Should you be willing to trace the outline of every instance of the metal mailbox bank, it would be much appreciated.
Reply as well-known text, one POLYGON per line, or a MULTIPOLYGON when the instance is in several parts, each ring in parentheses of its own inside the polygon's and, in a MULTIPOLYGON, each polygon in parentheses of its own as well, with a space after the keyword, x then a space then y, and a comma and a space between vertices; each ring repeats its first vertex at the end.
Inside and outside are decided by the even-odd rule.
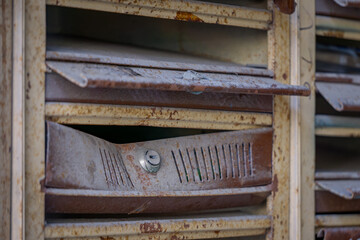
POLYGON ((1 0, 0 134, 1 138, 0 199, 0 239, 265 239, 270 240, 293 239, 357 239, 360 233, 359 170, 359 73, 359 1, 323 0, 142 0, 1 0))

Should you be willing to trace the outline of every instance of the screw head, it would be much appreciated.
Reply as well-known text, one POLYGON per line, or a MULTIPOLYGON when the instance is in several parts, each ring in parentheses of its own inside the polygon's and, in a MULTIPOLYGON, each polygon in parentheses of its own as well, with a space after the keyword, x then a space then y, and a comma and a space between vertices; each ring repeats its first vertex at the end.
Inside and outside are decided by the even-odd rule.
POLYGON ((142 168, 148 172, 152 173, 156 173, 159 169, 161 164, 161 159, 159 153, 153 150, 145 150, 143 154, 141 154, 139 161, 142 168))

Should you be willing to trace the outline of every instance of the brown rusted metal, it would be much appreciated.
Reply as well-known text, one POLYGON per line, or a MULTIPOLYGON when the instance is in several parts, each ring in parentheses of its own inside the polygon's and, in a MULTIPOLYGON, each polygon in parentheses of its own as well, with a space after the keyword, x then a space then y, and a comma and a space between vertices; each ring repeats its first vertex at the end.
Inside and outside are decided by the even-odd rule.
POLYGON ((351 84, 360 85, 360 75, 356 74, 350 74, 332 73, 316 73, 316 81, 319 82, 338 83, 346 83, 351 84))
POLYGON ((317 0, 315 1, 316 5, 316 14, 319 15, 329 16, 336 17, 352 19, 360 19, 359 9, 353 8, 346 8, 342 7, 335 3, 335 1, 327 0, 317 0))
POLYGON ((195 94, 188 92, 164 91, 157 91, 145 89, 120 89, 98 88, 82 88, 71 83, 59 75, 51 73, 46 73, 46 88, 45 93, 47 102, 63 102, 86 103, 108 104, 129 105, 145 106, 170 107, 200 109, 209 109, 237 111, 266 112, 272 112, 272 96, 268 95, 238 94, 210 93, 195 94))
POLYGON ((317 233, 317 237, 319 238, 323 238, 325 240, 344 240, 359 239, 360 237, 360 227, 337 227, 335 228, 327 228, 319 229, 321 230, 317 233))
POLYGON ((292 14, 295 10, 296 4, 294 0, 274 0, 275 5, 277 6, 282 13, 288 14, 292 14))
POLYGON ((360 210, 360 199, 349 200, 338 196, 327 191, 317 190, 315 194, 316 209, 316 213, 332 213, 359 212, 360 210))
POLYGON ((143 142, 117 145, 70 128, 54 123, 48 122, 46 165, 46 178, 45 182, 47 199, 47 211, 52 212, 79 212, 107 213, 172 212, 231 207, 256 204, 264 200, 270 189, 267 185, 271 183, 272 130, 268 128, 201 135, 143 142), (161 160, 160 170, 155 174, 146 172, 141 166, 139 161, 147 150, 153 150, 159 153, 161 160), (108 205, 104 206, 104 201, 109 201, 108 205))
POLYGON ((320 93, 336 111, 360 111, 360 85, 356 84, 341 83, 321 82, 316 82, 316 88, 320 93))
POLYGON ((304 86, 293 86, 280 83, 272 79, 272 72, 268 70, 244 67, 236 64, 226 63, 164 52, 153 51, 116 45, 103 46, 98 43, 92 43, 90 44, 85 44, 88 48, 72 46, 61 46, 49 47, 47 54, 47 65, 51 70, 55 72, 81 87, 98 87, 136 89, 143 88, 148 89, 168 91, 211 92, 254 94, 264 94, 297 95, 306 96, 310 94, 310 89, 304 86))
POLYGON ((293 86, 279 83, 270 78, 237 75, 231 74, 207 73, 199 73, 191 70, 183 71, 143 68, 103 65, 105 64, 78 63, 54 61, 47 61, 47 65, 50 69, 79 86, 84 87, 118 88, 129 89, 147 89, 169 91, 181 91, 194 92, 199 94, 203 92, 214 92, 240 94, 260 94, 297 95, 306 96, 310 94, 309 88, 302 86, 293 86))

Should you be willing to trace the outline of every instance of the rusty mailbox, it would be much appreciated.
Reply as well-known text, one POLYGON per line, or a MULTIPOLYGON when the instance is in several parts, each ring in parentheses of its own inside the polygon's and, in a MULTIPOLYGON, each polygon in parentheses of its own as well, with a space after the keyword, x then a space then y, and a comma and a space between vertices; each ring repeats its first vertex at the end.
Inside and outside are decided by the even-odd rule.
MULTIPOLYGON (((259 204, 271 193, 272 147, 272 128, 264 128, 189 136, 125 144, 114 144, 71 128, 51 122, 47 122, 46 178, 45 182, 46 202, 46 212, 51 213, 164 213, 228 208, 259 204)), ((307 87, 282 84, 273 79, 273 73, 266 69, 253 68, 244 66, 175 53, 79 39, 69 39, 49 38, 47 48, 46 101, 57 102, 70 102, 177 107, 262 112, 272 113, 272 99, 274 94, 297 95, 309 95, 310 91, 307 87)))

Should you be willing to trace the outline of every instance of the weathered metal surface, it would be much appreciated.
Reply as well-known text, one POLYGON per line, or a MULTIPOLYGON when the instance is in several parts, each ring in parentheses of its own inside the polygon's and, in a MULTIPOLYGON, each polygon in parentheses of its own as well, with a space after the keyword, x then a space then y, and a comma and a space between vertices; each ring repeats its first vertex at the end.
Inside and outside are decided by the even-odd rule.
POLYGON ((315 182, 321 189, 326 190, 334 194, 349 200, 352 199, 359 199, 360 197, 360 180, 319 180, 315 182))
POLYGON ((47 61, 47 65, 50 69, 79 86, 84 87, 118 88, 129 89, 145 89, 169 91, 183 91, 199 93, 204 92, 214 92, 239 94, 264 94, 293 95, 308 96, 311 90, 304 86, 293 86, 279 83, 270 78, 213 73, 200 73, 193 71, 180 71, 156 69, 103 65, 105 64, 77 63, 54 61, 47 61))
POLYGON ((11 108, 12 96, 12 47, 12 28, 13 0, 2 0, 0 3, 0 57, 1 60, 0 65, 0 217, 0 239, 10 239, 11 217, 11 158, 12 134, 11 130, 12 126, 11 108))
POLYGON ((329 16, 345 18, 353 19, 357 19, 360 20, 360 18, 359 9, 353 8, 345 8, 338 5, 335 1, 323 0, 317 0, 315 1, 316 5, 316 14, 319 15, 329 16))
POLYGON ((336 227, 341 226, 339 227, 346 226, 360 226, 360 214, 357 214, 353 213, 351 214, 320 214, 316 215, 316 227, 336 227))
POLYGON ((329 73, 316 73, 316 81, 319 82, 339 83, 346 83, 351 84, 360 85, 360 75, 356 74, 347 74, 329 73))
POLYGON ((277 6, 282 13, 288 14, 292 14, 295 10, 296 5, 295 0, 274 0, 275 5, 277 6))
POLYGON ((103 212, 110 213, 115 211, 131 213, 136 211, 147 212, 189 211, 199 209, 218 208, 259 203, 267 195, 263 188, 259 196, 250 194, 258 191, 242 193, 247 197, 236 194, 236 189, 246 187, 271 184, 271 143, 272 133, 271 129, 261 129, 232 132, 209 134, 136 143, 116 145, 73 129, 54 123, 48 122, 47 134, 46 175, 45 186, 49 188, 66 189, 86 189, 110 191, 115 191, 122 201, 115 197, 102 199, 100 195, 92 197, 87 193, 86 205, 80 194, 62 191, 47 195, 47 210, 59 212, 103 212), (154 174, 148 173, 140 166, 140 159, 149 149, 158 152, 161 159, 161 165, 159 171, 154 174), (153 201, 157 198, 176 197, 163 201, 153 201), (65 195, 73 193, 72 197, 61 197, 61 193, 65 195), (109 202, 108 208, 103 205, 105 199, 109 202), (66 202, 73 204, 60 204, 66 202), (208 192, 204 190, 216 190, 208 192))
POLYGON ((262 233, 271 226, 271 217, 263 215, 253 216, 227 216, 225 215, 221 217, 208 216, 187 218, 181 217, 174 217, 169 219, 141 220, 105 221, 100 220, 96 223, 91 223, 75 221, 68 221, 64 223, 47 223, 45 230, 45 237, 51 239, 56 238, 79 237, 99 237, 103 236, 120 237, 125 237, 131 239, 142 239, 149 236, 148 234, 154 234, 157 239, 179 239, 188 239, 201 238, 215 232, 214 238, 224 236, 226 232, 231 232, 227 237, 236 236, 245 236, 258 235, 262 233))
POLYGON ((353 7, 360 8, 360 0, 334 0, 337 4, 343 7, 353 7))
POLYGON ((360 40, 360 30, 359 32, 360 27, 357 20, 354 20, 339 18, 324 16, 319 16, 321 15, 317 16, 316 17, 316 35, 327 37, 331 37, 335 38, 353 40, 357 41, 360 40))
MULTIPOLYGON (((272 221, 272 228, 266 239, 290 239, 289 231, 290 191, 290 133, 290 98, 283 96, 274 96, 273 123, 273 148, 272 159, 273 163, 272 174, 272 179, 274 187, 271 195, 269 213, 273 216, 272 221)), ((268 40, 269 52, 268 63, 269 69, 273 70, 275 75, 274 80, 278 81, 284 84, 290 84, 290 78, 290 21, 289 16, 281 13, 270 1, 268 6, 273 12, 273 24, 272 28, 268 33, 268 40)))
POLYGON ((316 213, 352 213, 360 211, 360 200, 358 199, 353 200, 349 200, 334 194, 328 191, 324 191, 318 190, 315 192, 316 208, 316 213))
POLYGON ((13 0, 13 34, 12 38, 13 42, 12 61, 12 107, 11 111, 12 117, 12 124, 11 131, 12 131, 11 162, 11 239, 15 239, 24 240, 25 238, 25 174, 25 75, 26 71, 25 66, 25 54, 24 50, 25 40, 24 30, 25 14, 25 2, 22 0, 13 0))
POLYGON ((273 77, 273 72, 266 69, 252 68, 233 63, 214 60, 202 57, 197 57, 179 53, 141 48, 125 45, 79 39, 58 37, 59 38, 49 37, 47 44, 47 48, 46 57, 48 61, 62 61, 81 62, 116 65, 151 68, 157 68, 171 70, 192 70, 201 72, 222 73, 230 73, 242 75, 246 75, 268 77, 273 77))
POLYGON ((234 130, 238 130, 246 128, 255 128, 263 126, 272 126, 272 115, 263 113, 252 113, 242 112, 205 110, 173 108, 122 106, 91 104, 59 103, 46 103, 46 113, 47 119, 60 123, 69 124, 83 124, 87 125, 91 124, 100 125, 127 125, 148 126, 167 127, 188 128, 211 129, 234 130))
POLYGON ((169 19, 173 19, 183 21, 211 23, 225 25, 244 27, 267 30, 272 20, 272 15, 270 11, 262 9, 257 9, 205 2, 193 1, 182 1, 168 0, 164 1, 156 0, 158 1, 145 0, 140 2, 135 0, 118 1, 112 0, 101 1, 67 0, 47 0, 47 4, 52 5, 87 9, 110 12, 128 14, 151 17, 169 19))
POLYGON ((335 110, 340 111, 360 111, 360 85, 343 83, 334 83, 316 82, 316 88, 320 93, 329 103, 335 110))
POLYGON ((35 240, 44 239, 45 212, 44 205, 44 194, 41 190, 41 186, 40 182, 45 176, 44 170, 45 166, 45 121, 45 103, 45 50, 46 20, 45 16, 46 12, 46 5, 44 0, 25 0, 25 27, 24 31, 25 35, 25 67, 26 71, 25 78, 25 149, 25 226, 25 240, 35 240))
POLYGON ((360 237, 360 227, 340 227, 336 228, 326 228, 322 229, 317 233, 317 237, 326 240, 344 240, 359 239, 360 237))
POLYGON ((290 18, 290 24, 291 36, 290 34, 291 67, 290 84, 295 85, 304 84, 308 84, 312 92, 311 97, 303 98, 291 97, 290 130, 290 208, 289 225, 290 239, 297 240, 302 240, 313 239, 315 234, 314 230, 315 214, 315 194, 314 187, 315 149, 314 126, 315 104, 315 85, 315 65, 313 61, 315 58, 315 28, 314 24, 315 12, 315 0, 300 0, 294 12, 290 18))
POLYGON ((208 93, 196 94, 187 92, 165 91, 155 91, 144 89, 115 89, 93 88, 81 88, 71 83, 57 74, 46 73, 46 88, 45 93, 47 102, 62 102, 85 103, 128 105, 146 106, 167 107, 202 109, 214 109, 219 110, 242 111, 272 113, 272 96, 266 95, 238 94, 208 93))
POLYGON ((359 137, 360 135, 360 118, 352 117, 333 116, 327 115, 316 115, 315 119, 316 129, 315 134, 318 136, 323 136, 344 137, 359 137))

